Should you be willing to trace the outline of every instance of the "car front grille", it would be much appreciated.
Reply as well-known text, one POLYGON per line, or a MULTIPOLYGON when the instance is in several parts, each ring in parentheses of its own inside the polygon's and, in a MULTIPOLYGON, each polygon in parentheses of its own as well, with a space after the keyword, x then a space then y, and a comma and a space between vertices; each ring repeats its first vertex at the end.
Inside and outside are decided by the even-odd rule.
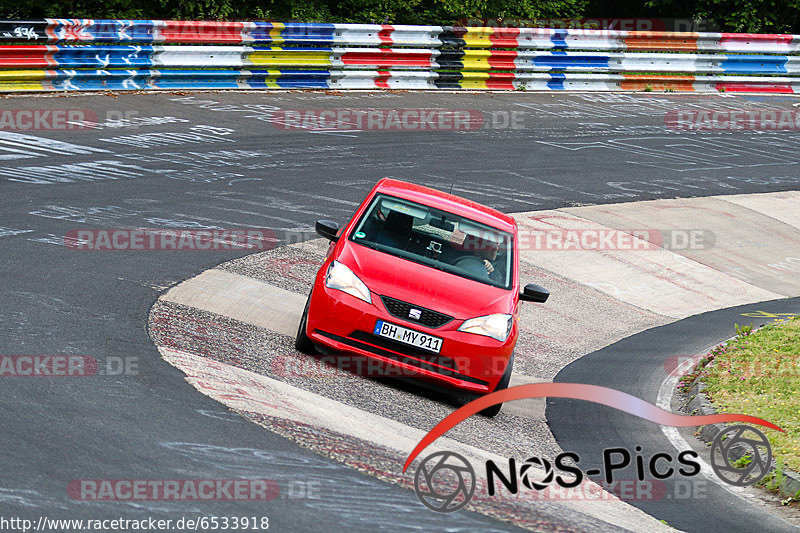
POLYGON ((393 316, 410 322, 424 325, 431 328, 438 328, 454 319, 453 317, 442 313, 418 306, 393 298, 386 296, 380 296, 388 312, 393 316), (419 318, 412 316, 412 310, 418 311, 420 315, 419 318))
POLYGON ((446 357, 428 353, 423 356, 422 354, 408 355, 408 351, 414 351, 413 347, 403 347, 401 353, 397 353, 397 348, 387 349, 387 345, 380 338, 365 332, 356 331, 348 337, 344 337, 328 332, 316 329, 315 333, 349 346, 369 352, 380 356, 446 376, 453 377, 461 380, 480 385, 488 385, 487 381, 464 374, 457 371, 455 361, 446 357))
POLYGON ((457 370, 456 362, 451 358, 443 356, 425 349, 419 348, 384 337, 361 331, 354 331, 349 337, 360 341, 369 343, 384 349, 392 350, 431 363, 454 370, 457 370))

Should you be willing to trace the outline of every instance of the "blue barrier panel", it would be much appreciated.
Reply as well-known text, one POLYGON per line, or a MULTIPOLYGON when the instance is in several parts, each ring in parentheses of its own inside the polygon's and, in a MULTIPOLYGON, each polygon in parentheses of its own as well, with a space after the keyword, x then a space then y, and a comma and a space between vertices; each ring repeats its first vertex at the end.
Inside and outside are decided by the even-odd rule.
POLYGON ((317 43, 324 44, 328 44, 333 43, 335 32, 335 24, 278 23, 260 22, 255 22, 255 28, 251 29, 249 33, 255 43, 270 43, 309 44, 317 43))
POLYGON ((243 87, 238 81, 244 77, 242 71, 236 70, 216 71, 218 70, 157 70, 157 76, 151 81, 156 88, 167 89, 194 88, 225 89, 236 89, 243 87))
POLYGON ((588 68, 592 69, 603 68, 609 68, 609 56, 595 55, 582 55, 579 53, 553 52, 548 55, 539 55, 532 60, 532 65, 549 67, 553 69, 578 68, 588 68))
POLYGON ((156 32, 154 22, 150 20, 103 20, 81 19, 47 19, 50 23, 47 33, 51 40, 64 41, 128 42, 152 42, 156 32))
POLYGON ((252 88, 272 88, 276 87, 283 88, 329 88, 330 71, 326 70, 250 70, 251 77, 247 79, 248 85, 252 88))
POLYGON ((54 71, 47 71, 52 87, 57 90, 128 90, 145 89, 151 74, 151 70, 88 70, 84 71, 72 70, 56 70, 54 71))
POLYGON ((566 79, 565 74, 555 73, 550 74, 551 79, 547 83, 548 88, 554 90, 565 90, 564 83, 566 79))
POLYGON ((761 74, 780 74, 787 73, 786 64, 788 60, 788 56, 748 55, 727 55, 725 60, 721 64, 724 73, 761 74))
POLYGON ((79 46, 59 45, 57 51, 52 54, 52 59, 58 67, 93 67, 97 68, 118 67, 128 67, 147 68, 153 66, 152 57, 153 47, 149 45, 135 46, 79 46))
POLYGON ((560 29, 555 31, 552 35, 550 39, 553 44, 553 49, 567 49, 568 47, 566 42, 566 38, 569 33, 567 29, 560 29))

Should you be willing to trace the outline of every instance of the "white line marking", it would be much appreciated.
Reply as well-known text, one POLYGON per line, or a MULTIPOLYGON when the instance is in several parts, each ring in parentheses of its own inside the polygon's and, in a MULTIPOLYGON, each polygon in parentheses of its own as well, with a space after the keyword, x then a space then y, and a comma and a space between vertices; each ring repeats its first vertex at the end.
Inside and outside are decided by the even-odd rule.
POLYGON ((232 186, 234 183, 244 181, 262 181, 262 178, 239 178, 237 179, 233 179, 228 182, 228 186, 232 186))

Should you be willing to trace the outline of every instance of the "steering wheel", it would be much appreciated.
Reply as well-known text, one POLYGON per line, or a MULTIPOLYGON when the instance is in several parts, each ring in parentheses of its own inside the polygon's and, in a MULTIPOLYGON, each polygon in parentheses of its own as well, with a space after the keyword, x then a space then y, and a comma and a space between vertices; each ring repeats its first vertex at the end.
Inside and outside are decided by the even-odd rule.
POLYGON ((469 255, 467 256, 463 256, 454 261, 453 265, 466 271, 474 275, 479 276, 490 277, 483 261, 483 260, 473 255, 469 255))

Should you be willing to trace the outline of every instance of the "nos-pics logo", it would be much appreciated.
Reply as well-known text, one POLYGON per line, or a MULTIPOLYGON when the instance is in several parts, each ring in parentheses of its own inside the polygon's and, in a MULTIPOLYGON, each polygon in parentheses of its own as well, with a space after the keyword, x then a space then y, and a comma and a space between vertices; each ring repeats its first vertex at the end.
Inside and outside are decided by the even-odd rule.
MULTIPOLYGON (((768 421, 751 415, 731 413, 704 415, 677 415, 624 392, 601 386, 576 383, 533 383, 508 388, 485 395, 459 408, 441 421, 424 436, 407 457, 402 472, 406 471, 425 448, 459 423, 489 407, 514 400, 549 397, 577 399, 607 406, 665 426, 682 427, 738 422, 760 425, 781 432, 785 430, 768 421)), ((742 486, 756 483, 768 473, 771 467, 772 454, 768 439, 762 432, 749 425, 738 425, 722 430, 711 445, 711 467, 725 483, 742 486)), ((465 458, 453 452, 438 452, 428 456, 419 464, 415 476, 415 490, 421 502, 434 511, 452 512, 465 506, 473 498, 477 485, 475 471, 465 458)), ((487 488, 490 496, 494 494, 493 479, 505 479, 503 483, 514 495, 518 489, 516 478, 528 489, 538 491, 555 481, 562 487, 575 486, 586 476, 601 475, 601 469, 590 469, 585 472, 578 467, 579 457, 571 452, 565 452, 556 457, 555 469, 575 475, 574 481, 555 473, 550 462, 542 458, 530 458, 521 465, 525 470, 517 472, 516 461, 510 458, 508 477, 504 477, 493 462, 487 461, 487 488), (543 471, 544 475, 539 479, 530 478, 534 471, 543 471), (566 463, 563 459, 570 459, 573 464, 566 463)), ((669 453, 655 453, 647 459, 639 454, 643 447, 636 446, 635 462, 639 482, 645 479, 645 466, 655 480, 665 479, 677 473, 687 477, 698 475, 700 468, 697 452, 686 450, 677 454, 677 464, 669 453)), ((611 471, 626 468, 634 455, 624 448, 611 448, 603 451, 603 468, 605 481, 612 482, 611 471)))
MULTIPOLYGON (((623 469, 634 463, 632 454, 624 448, 611 448, 603 451, 603 468, 583 472, 576 464, 581 460, 574 452, 564 452, 556 458, 555 469, 548 459, 533 457, 518 465, 513 459, 509 460, 509 471, 505 474, 492 460, 486 461, 486 479, 489 497, 495 494, 495 484, 499 481, 511 494, 518 494, 520 484, 529 490, 542 491, 554 482, 564 488, 576 487, 582 483, 584 477, 603 474, 606 482, 613 482, 613 471, 623 469), (568 478, 561 476, 561 472, 569 474, 568 478)), ((461 509, 472 500, 478 484, 475 471, 472 466, 463 456, 451 451, 439 451, 428 456, 418 465, 414 479, 415 492, 422 503, 431 510, 447 513, 461 509)), ((711 449, 711 466, 719 478, 729 484, 740 486, 751 485, 761 480, 769 473, 772 457, 771 445, 765 435, 752 426, 738 425, 722 430, 713 441, 711 449)), ((666 479, 677 473, 689 477, 699 474, 698 454, 692 450, 677 454, 677 461, 668 453, 657 453, 648 458, 636 455, 637 477, 642 482, 648 473, 653 479, 666 479)), ((636 451, 642 451, 638 445, 636 451)))
POLYGON ((416 471, 414 483, 416 493, 421 502, 430 509, 440 512, 452 512, 465 506, 473 497, 476 486, 476 479, 474 470, 468 461, 462 456, 454 452, 444 451, 434 453, 428 456, 421 462, 416 471))

